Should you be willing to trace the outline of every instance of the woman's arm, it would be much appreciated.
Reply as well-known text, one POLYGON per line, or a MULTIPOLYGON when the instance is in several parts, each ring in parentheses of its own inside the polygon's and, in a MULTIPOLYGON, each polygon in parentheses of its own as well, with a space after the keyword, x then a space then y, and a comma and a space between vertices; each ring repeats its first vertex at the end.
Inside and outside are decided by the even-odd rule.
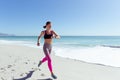
POLYGON ((56 39, 60 39, 60 37, 61 36, 57 35, 57 33, 53 31, 53 35, 54 34, 56 39))
POLYGON ((44 31, 42 31, 38 37, 37 46, 40 46, 40 42, 39 44, 40 38, 44 35, 44 31))

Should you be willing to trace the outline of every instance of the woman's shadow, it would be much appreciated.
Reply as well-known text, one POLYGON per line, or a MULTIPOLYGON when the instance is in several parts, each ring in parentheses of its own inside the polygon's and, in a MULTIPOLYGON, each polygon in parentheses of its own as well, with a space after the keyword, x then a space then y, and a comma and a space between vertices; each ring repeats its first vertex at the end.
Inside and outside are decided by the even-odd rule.
MULTIPOLYGON (((12 79, 15 80, 25 80, 31 77, 33 73, 34 72, 36 71, 33 70, 29 72, 25 77, 17 79, 12 79)), ((54 80, 50 78, 45 78, 47 79, 36 79, 39 80, 54 80)))

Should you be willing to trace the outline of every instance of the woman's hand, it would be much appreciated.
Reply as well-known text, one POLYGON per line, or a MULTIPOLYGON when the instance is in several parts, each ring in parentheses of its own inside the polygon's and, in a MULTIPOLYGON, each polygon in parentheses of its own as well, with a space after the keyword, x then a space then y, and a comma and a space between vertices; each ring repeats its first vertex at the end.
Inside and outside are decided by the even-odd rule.
POLYGON ((38 41, 37 46, 40 46, 40 43, 38 41))
POLYGON ((60 36, 58 35, 53 31, 52 31, 55 36, 54 37, 54 38, 59 39, 60 39, 60 36))
POLYGON ((58 35, 54 38, 59 39, 60 39, 60 35, 59 37, 58 35))

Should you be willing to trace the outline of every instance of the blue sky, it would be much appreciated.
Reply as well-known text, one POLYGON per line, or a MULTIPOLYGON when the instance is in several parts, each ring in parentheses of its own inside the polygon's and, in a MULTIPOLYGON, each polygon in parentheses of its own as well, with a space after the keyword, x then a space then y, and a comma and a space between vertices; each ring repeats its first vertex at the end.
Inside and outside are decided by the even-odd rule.
POLYGON ((39 35, 40 31, 43 30, 44 30, 42 26, 44 25, 46 21, 50 20, 51 21, 53 26, 52 27, 58 34, 63 35, 120 35, 120 0, 0 0, 0 32, 5 33, 19 35, 39 35))

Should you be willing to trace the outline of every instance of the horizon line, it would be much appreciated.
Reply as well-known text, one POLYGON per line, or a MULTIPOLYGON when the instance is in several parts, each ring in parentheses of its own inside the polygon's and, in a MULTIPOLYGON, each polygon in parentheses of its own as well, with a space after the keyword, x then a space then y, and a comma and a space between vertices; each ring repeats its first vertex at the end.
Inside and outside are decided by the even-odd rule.
MULTIPOLYGON (((120 36, 120 35, 59 35, 62 36, 120 36)), ((17 36, 40 36, 38 35, 14 35, 17 36)))

